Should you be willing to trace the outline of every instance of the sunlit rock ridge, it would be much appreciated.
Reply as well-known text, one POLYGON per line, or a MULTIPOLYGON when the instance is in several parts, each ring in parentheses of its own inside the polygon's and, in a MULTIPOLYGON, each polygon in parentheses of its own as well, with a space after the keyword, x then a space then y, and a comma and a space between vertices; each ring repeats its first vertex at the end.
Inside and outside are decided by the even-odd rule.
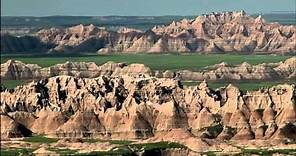
POLYGON ((261 140, 276 144, 280 142, 292 142, 296 140, 296 124, 295 85, 286 84, 256 91, 242 92, 236 87, 232 85, 215 90, 208 87, 206 81, 195 87, 184 88, 178 80, 173 79, 149 77, 142 75, 136 76, 118 76, 114 77, 102 76, 95 78, 77 78, 69 76, 58 76, 36 81, 12 89, 1 89, 1 138, 5 138, 29 136, 33 133, 38 134, 45 134, 56 137, 85 137, 119 139, 145 139, 175 141, 184 144, 194 151, 206 149, 212 145, 222 143, 226 140, 241 141, 261 140), (216 143, 210 143, 205 140, 214 141, 216 143))
POLYGON ((151 53, 184 52, 221 53, 267 54, 294 54, 296 50, 296 25, 282 25, 278 23, 268 23, 260 16, 255 18, 247 14, 243 11, 238 12, 231 12, 213 13, 199 16, 192 20, 184 19, 178 22, 173 21, 170 25, 158 26, 144 32, 143 31, 129 28, 123 28, 117 31, 110 31, 103 28, 92 25, 86 26, 82 25, 66 28, 53 28, 41 30, 32 36, 15 37, 8 34, 1 34, 1 51, 6 52, 34 51, 55 52, 88 52, 111 53, 119 52, 120 53, 151 53))
POLYGON ((100 76, 117 76, 128 75, 132 76, 141 74, 148 76, 154 76, 160 78, 176 78, 182 80, 196 80, 201 81, 206 80, 217 81, 236 80, 234 81, 253 80, 295 80, 296 76, 296 57, 292 57, 282 62, 274 63, 264 63, 256 65, 252 65, 246 62, 233 66, 229 65, 226 61, 221 63, 203 68, 199 71, 181 70, 175 71, 169 70, 163 71, 157 70, 153 70, 143 64, 139 64, 135 63, 128 65, 124 63, 107 62, 101 65, 98 65, 93 62, 66 62, 62 64, 58 64, 48 67, 43 68, 36 64, 26 64, 17 60, 9 60, 2 64, 1 65, 1 80, 28 80, 46 78, 61 75, 73 76, 77 78, 94 78, 100 76))

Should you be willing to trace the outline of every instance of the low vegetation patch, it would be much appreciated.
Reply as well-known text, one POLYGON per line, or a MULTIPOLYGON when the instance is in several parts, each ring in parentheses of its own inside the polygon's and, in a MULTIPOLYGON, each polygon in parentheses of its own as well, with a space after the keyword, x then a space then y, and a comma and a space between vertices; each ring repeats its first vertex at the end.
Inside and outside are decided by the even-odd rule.
POLYGON ((126 148, 120 147, 117 148, 109 151, 95 151, 88 153, 83 153, 78 155, 85 156, 120 156, 118 155, 123 156, 129 156, 133 155, 133 152, 126 148))
POLYGON ((131 147, 139 149, 147 150, 162 149, 178 148, 187 148, 186 146, 178 143, 173 142, 161 141, 162 142, 148 143, 134 144, 130 145, 131 147))
POLYGON ((216 138, 223 130, 223 126, 220 124, 216 124, 218 125, 214 125, 207 128, 207 130, 213 138, 216 138))
POLYGON ((5 149, 1 148, 0 153, 1 156, 16 156, 23 155, 27 155, 31 154, 34 150, 35 149, 29 148, 9 148, 5 149))
POLYGON ((134 141, 126 140, 107 140, 97 139, 89 138, 85 138, 81 140, 84 142, 92 143, 103 142, 109 142, 111 144, 124 145, 128 145, 132 143, 134 141))
POLYGON ((60 139, 56 138, 49 138, 44 135, 33 135, 35 136, 25 138, 24 141, 28 142, 39 143, 54 143, 58 141, 60 139))
POLYGON ((24 83, 26 82, 22 80, 1 80, 1 85, 4 85, 2 86, 8 89, 12 89, 15 88, 15 87, 23 84, 24 83))
POLYGON ((132 143, 134 141, 124 140, 106 140, 112 144, 124 145, 128 145, 132 143))
POLYGON ((211 156, 216 156, 216 152, 218 151, 209 151, 201 153, 202 155, 211 156))
MULTIPOLYGON (((95 151, 88 153, 81 153, 77 154, 78 150, 62 149, 48 149, 62 155, 80 155, 87 156, 92 155, 107 156, 105 155, 112 156, 114 155, 119 156, 117 155, 125 156, 129 156, 134 154, 134 152, 144 151, 145 152, 159 151, 162 150, 174 148, 183 148, 183 149, 187 148, 187 147, 181 144, 173 142, 164 142, 166 141, 151 143, 131 144, 131 141, 121 141, 115 140, 117 141, 111 140, 107 142, 112 142, 115 144, 121 145, 109 151, 95 151)), ((94 142, 98 142, 101 140, 89 140, 87 141, 94 142)), ((105 140, 106 142, 108 141, 106 140, 105 140)))
POLYGON ((283 154, 292 155, 296 154, 296 149, 271 149, 273 150, 265 149, 250 149, 244 148, 246 149, 241 149, 243 155, 244 154, 253 154, 264 155, 268 156, 274 154, 283 154))
POLYGON ((25 63, 31 63, 40 65, 42 67, 46 67, 54 65, 58 63, 65 63, 66 61, 85 62, 94 62, 98 64, 102 64, 108 61, 132 63, 140 63, 144 64, 148 66, 154 70, 181 70, 186 69, 195 71, 210 65, 217 64, 222 62, 226 62, 231 65, 239 64, 245 62, 252 64, 268 63, 284 61, 286 59, 290 57, 288 56, 259 55, 246 55, 224 54, 215 54, 205 55, 188 53, 186 54, 119 54, 99 55, 95 54, 87 55, 71 55, 67 56, 50 55, 45 56, 27 55, 15 56, 17 55, 1 55, 1 63, 3 63, 9 59, 19 60, 25 63))
POLYGON ((76 150, 65 148, 50 148, 47 150, 52 151, 58 154, 63 155, 73 155, 77 154, 78 150, 76 150))

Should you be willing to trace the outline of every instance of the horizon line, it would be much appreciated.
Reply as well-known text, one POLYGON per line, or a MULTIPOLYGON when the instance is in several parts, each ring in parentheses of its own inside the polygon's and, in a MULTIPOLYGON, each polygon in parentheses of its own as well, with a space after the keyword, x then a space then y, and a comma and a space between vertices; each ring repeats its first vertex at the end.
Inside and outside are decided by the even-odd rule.
MULTIPOLYGON (((116 14, 106 15, 65 15, 67 14, 63 15, 59 14, 55 15, 46 15, 42 16, 34 15, 2 15, 2 13, 1 12, 1 17, 40 17, 59 17, 57 16, 64 17, 66 16, 71 17, 113 17, 111 16, 118 17, 157 17, 174 16, 184 17, 187 16, 199 16, 205 14, 210 14, 214 12, 212 10, 211 12, 207 12, 198 14, 184 15, 173 15, 175 14, 168 15, 170 14, 164 15, 166 14, 162 15, 120 15, 116 14)), ((295 14, 296 17, 296 10, 285 11, 281 11, 279 10, 277 11, 261 12, 251 13, 245 12, 249 15, 272 14, 295 14)), ((216 11, 217 13, 230 12, 234 12, 243 11, 245 10, 235 10, 233 11, 216 11)))

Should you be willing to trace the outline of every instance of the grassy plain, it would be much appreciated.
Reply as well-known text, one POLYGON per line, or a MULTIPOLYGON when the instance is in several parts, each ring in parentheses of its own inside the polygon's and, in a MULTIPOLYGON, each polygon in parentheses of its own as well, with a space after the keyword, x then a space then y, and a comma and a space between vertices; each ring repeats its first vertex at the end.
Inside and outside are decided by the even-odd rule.
POLYGON ((1 80, 1 84, 2 84, 7 88, 11 89, 14 88, 19 85, 24 84, 24 81, 22 80, 1 80))
POLYGON ((24 141, 28 142, 37 143, 54 143, 58 141, 60 139, 56 138, 49 138, 43 135, 33 135, 35 136, 29 137, 24 139, 24 141))
POLYGON ((208 55, 196 54, 190 53, 192 54, 119 54, 97 55, 92 54, 90 55, 45 55, 47 56, 41 55, 1 55, 1 63, 3 63, 9 59, 13 59, 22 61, 25 63, 31 63, 40 65, 42 67, 46 67, 54 65, 58 63, 63 63, 67 61, 75 61, 94 62, 98 64, 102 64, 109 61, 131 63, 140 63, 144 64, 148 66, 154 70, 178 70, 185 69, 195 71, 199 70, 204 67, 215 64, 220 63, 224 61, 232 65, 235 65, 243 62, 247 62, 251 64, 255 64, 276 62, 283 61, 290 57, 288 56, 259 55, 247 55, 225 54, 210 54, 208 55))

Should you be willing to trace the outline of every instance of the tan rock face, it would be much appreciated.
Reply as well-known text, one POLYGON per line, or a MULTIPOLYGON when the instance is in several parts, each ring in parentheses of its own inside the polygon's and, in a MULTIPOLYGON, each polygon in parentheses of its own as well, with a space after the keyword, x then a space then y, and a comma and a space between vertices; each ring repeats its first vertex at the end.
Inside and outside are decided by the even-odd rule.
POLYGON ((72 52, 101 52, 105 53, 112 52, 149 52, 153 53, 170 52, 230 52, 255 53, 295 53, 296 47, 296 27, 293 25, 288 26, 275 23, 267 23, 261 16, 254 18, 242 12, 224 12, 222 13, 215 13, 199 16, 193 20, 184 19, 179 22, 174 22, 165 26, 157 26, 145 32, 139 30, 127 28, 122 28, 116 32, 107 30, 93 25, 86 26, 80 25, 63 29, 54 28, 41 30, 31 37, 25 37, 22 40, 16 37, 8 35, 1 35, 1 51, 27 51, 33 49, 37 49, 45 51, 72 52), (33 42, 36 44, 30 44, 24 47, 19 46, 24 40, 29 43, 33 42), (31 45, 37 45, 32 47, 31 45))
POLYGON ((115 76, 125 75, 136 76, 152 76, 168 78, 173 78, 177 77, 182 80, 196 80, 201 81, 205 79, 208 80, 262 80, 289 79, 293 80, 296 76, 296 57, 292 57, 283 62, 253 65, 248 64, 246 62, 235 66, 231 66, 224 62, 204 68, 203 71, 195 72, 187 70, 173 71, 168 70, 163 72, 159 71, 154 72, 148 67, 142 64, 132 64, 128 65, 121 63, 108 62, 100 66, 92 62, 68 62, 51 66, 46 68, 42 68, 35 64, 26 64, 20 61, 14 60, 9 60, 1 65, 1 79, 17 79, 26 80, 43 78, 61 75, 65 75, 86 78, 94 78, 102 75, 115 76))
POLYGON ((274 80, 279 79, 277 80, 289 79, 294 80, 296 76, 295 68, 296 66, 296 57, 292 57, 283 62, 275 63, 266 63, 255 65, 251 65, 245 62, 241 64, 235 66, 231 66, 224 62, 211 66, 204 68, 203 71, 195 72, 186 70, 176 71, 177 72, 170 71, 166 71, 163 75, 158 77, 174 78, 177 74, 179 79, 186 80, 196 80, 201 81, 205 79, 207 80, 211 80, 215 81, 220 80, 274 80))
POLYGON ((152 72, 148 67, 142 64, 133 64, 127 65, 123 63, 108 62, 100 66, 97 65, 93 62, 66 62, 62 64, 57 64, 46 68, 42 68, 35 64, 26 64, 20 61, 14 60, 9 60, 1 65, 1 79, 16 80, 26 80, 37 79, 55 76, 62 75, 66 75, 85 78, 92 78, 97 77, 103 75, 113 76, 124 75, 128 75, 133 76, 142 75, 151 76, 152 72))
POLYGON ((8 138, 21 137, 29 136, 33 133, 23 125, 15 121, 14 119, 7 115, 1 113, 0 118, 1 116, 1 139, 6 139, 8 138))
MULTIPOLYGON (((5 129, 0 129, 6 134, 7 130, 17 131, 16 123, 23 125, 32 132, 63 137, 67 136, 74 137, 86 136, 120 138, 130 139, 135 138, 161 138, 165 140, 179 139, 183 142, 193 145, 191 141, 201 138, 235 140, 270 139, 288 139, 295 140, 296 121, 295 96, 295 85, 279 85, 263 91, 248 92, 244 94, 240 92, 238 88, 232 85, 218 91, 214 91, 207 86, 206 81, 193 88, 182 88, 177 80, 164 78, 123 76, 117 77, 101 76, 97 78, 77 78, 69 76, 57 76, 17 87, 14 91, 1 91, 1 111, 5 129), (174 135, 175 132, 183 132, 185 136, 174 135)), ((18 135, 9 137, 17 137, 18 135)))
POLYGON ((2 64, 1 65, 1 79, 6 79, 10 80, 17 79, 31 79, 40 77, 40 71, 41 67, 35 64, 26 64, 20 61, 14 60, 8 60, 8 61, 2 64))

